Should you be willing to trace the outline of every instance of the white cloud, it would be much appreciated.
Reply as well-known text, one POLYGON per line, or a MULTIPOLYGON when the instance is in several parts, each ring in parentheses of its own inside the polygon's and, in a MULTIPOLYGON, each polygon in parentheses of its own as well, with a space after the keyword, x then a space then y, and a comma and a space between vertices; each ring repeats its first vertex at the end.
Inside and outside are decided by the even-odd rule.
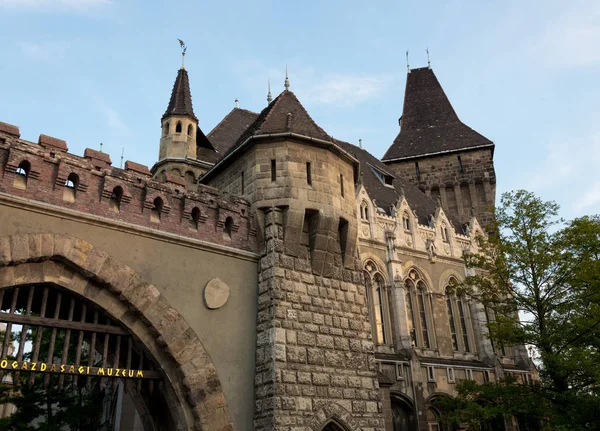
POLYGON ((113 109, 105 105, 104 109, 104 113, 109 127, 115 132, 119 134, 126 135, 132 134, 130 129, 121 118, 119 114, 113 109))
POLYGON ((554 65, 565 67, 579 67, 600 64, 600 51, 597 46, 600 39, 600 3, 596 0, 576 0, 568 2, 560 2, 560 7, 556 9, 555 19, 549 20, 541 39, 540 44, 547 62, 554 65))
POLYGON ((600 204, 600 180, 597 180, 582 194, 577 198, 574 204, 574 208, 578 211, 588 208, 592 206, 600 204))
POLYGON ((68 48, 69 43, 63 42, 44 42, 40 43, 26 42, 21 42, 19 45, 26 56, 37 61, 47 62, 50 63, 63 58, 68 48))
POLYGON ((0 0, 0 7, 16 9, 49 10, 56 10, 56 9, 73 11, 74 10, 86 10, 95 7, 107 5, 113 2, 110 0, 0 0))
MULTIPOLYGON (((379 96, 390 86, 392 80, 389 75, 376 74, 372 75, 331 72, 322 73, 310 67, 303 67, 297 68, 291 63, 289 69, 290 88, 299 98, 303 103, 321 105, 331 105, 339 107, 352 107, 379 96)), ((268 67, 252 59, 248 59, 235 62, 235 70, 244 73, 239 73, 240 77, 247 87, 266 92, 266 79, 270 78, 273 97, 277 96, 282 90, 285 77, 285 68, 268 67)))
POLYGON ((353 106, 375 97, 381 94, 388 83, 386 78, 379 76, 358 76, 338 74, 334 74, 317 79, 314 83, 306 88, 306 99, 316 104, 331 104, 353 106))

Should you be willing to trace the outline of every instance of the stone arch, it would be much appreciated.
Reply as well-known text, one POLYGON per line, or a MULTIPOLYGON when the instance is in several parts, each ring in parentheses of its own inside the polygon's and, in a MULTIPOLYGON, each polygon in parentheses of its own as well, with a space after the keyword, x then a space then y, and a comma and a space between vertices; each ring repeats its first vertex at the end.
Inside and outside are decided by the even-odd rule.
POLYGON ((411 261, 406 263, 406 269, 403 275, 403 279, 406 279, 412 270, 416 271, 425 283, 428 292, 432 292, 435 285, 429 274, 425 271, 420 268, 415 264, 411 261))
POLYGON ((172 402, 183 428, 189 430, 217 431, 234 430, 219 378, 210 358, 194 331, 185 320, 168 302, 156 287, 143 280, 132 268, 114 259, 102 250, 83 240, 71 236, 59 234, 25 234, 0 237, 0 290, 26 284, 49 283, 84 297, 106 312, 134 335, 161 366, 165 377, 166 386, 170 388, 172 402))
POLYGON ((443 293, 445 292, 445 289, 451 279, 453 278, 460 282, 464 279, 464 276, 461 276, 456 270, 452 269, 448 269, 443 272, 439 278, 438 292, 443 293))
POLYGON ((345 431, 351 431, 358 430, 358 424, 352 417, 351 413, 337 403, 331 403, 324 406, 316 412, 314 417, 309 426, 311 431, 321 431, 329 424, 333 423, 345 431))

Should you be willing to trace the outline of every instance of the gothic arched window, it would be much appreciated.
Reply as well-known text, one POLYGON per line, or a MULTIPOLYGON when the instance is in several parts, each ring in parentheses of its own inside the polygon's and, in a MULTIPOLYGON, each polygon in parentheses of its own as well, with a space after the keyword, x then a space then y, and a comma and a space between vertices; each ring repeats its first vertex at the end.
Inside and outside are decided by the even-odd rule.
POLYGON ((471 352, 471 347, 469 330, 470 324, 470 317, 467 300, 463 295, 456 295, 453 291, 452 287, 457 284, 457 280, 451 277, 446 288, 446 300, 448 312, 450 330, 452 339, 453 351, 471 352))
POLYGON ((404 212, 402 216, 402 224, 405 231, 410 231, 411 226, 410 225, 410 220, 408 212, 404 212))
POLYGON ((364 268, 364 274, 370 308, 373 336, 376 344, 391 344, 390 321, 389 309, 385 279, 375 263, 371 261, 367 261, 364 268))
POLYGON ((427 348, 431 348, 433 344, 431 337, 432 320, 430 312, 430 303, 428 299, 427 287, 419 272, 413 269, 409 273, 404 283, 406 290, 406 304, 408 320, 408 327, 413 346, 427 348))
POLYGON ((123 190, 121 186, 116 186, 113 190, 111 194, 109 206, 109 209, 114 212, 119 212, 120 210, 120 206, 123 194, 123 190))
POLYGON ((369 207, 367 202, 363 200, 360 206, 360 215, 362 220, 369 221, 369 207))
POLYGON ((63 200, 69 202, 74 202, 75 200, 77 189, 79 185, 79 176, 74 173, 70 173, 65 183, 63 194, 63 200))

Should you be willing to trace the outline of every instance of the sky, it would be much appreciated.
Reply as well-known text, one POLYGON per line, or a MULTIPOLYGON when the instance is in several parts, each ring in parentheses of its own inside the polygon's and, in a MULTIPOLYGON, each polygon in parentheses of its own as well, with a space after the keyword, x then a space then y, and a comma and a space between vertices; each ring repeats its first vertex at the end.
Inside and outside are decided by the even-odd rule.
POLYGON ((195 112, 206 135, 234 106, 236 97, 243 108, 258 112, 265 107, 268 80, 274 97, 282 91, 287 63, 291 87, 314 120, 333 137, 357 144, 362 138, 364 147, 381 158, 398 133, 406 78, 406 50, 411 68, 427 66, 426 47, 430 51, 432 67, 461 120, 494 142, 498 193, 523 187, 561 205, 561 215, 568 219, 600 211, 600 0, 455 0, 422 2, 394 0, 214 1, 102 0, 0 0, 0 121, 20 126, 22 138, 36 142, 41 133, 67 140, 70 151, 81 156, 85 148, 104 149, 118 167, 121 158, 152 166, 158 157, 160 125, 181 60, 178 38, 184 40, 188 47, 185 64, 189 74, 195 112))

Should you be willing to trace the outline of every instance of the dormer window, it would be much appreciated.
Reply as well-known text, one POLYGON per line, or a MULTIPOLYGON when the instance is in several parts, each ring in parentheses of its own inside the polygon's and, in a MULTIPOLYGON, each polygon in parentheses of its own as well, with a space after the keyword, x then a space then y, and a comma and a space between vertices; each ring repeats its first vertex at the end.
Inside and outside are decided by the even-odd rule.
POLYGON ((381 183, 389 187, 393 187, 393 184, 394 176, 391 175, 373 166, 369 165, 370 169, 381 182, 381 183))

